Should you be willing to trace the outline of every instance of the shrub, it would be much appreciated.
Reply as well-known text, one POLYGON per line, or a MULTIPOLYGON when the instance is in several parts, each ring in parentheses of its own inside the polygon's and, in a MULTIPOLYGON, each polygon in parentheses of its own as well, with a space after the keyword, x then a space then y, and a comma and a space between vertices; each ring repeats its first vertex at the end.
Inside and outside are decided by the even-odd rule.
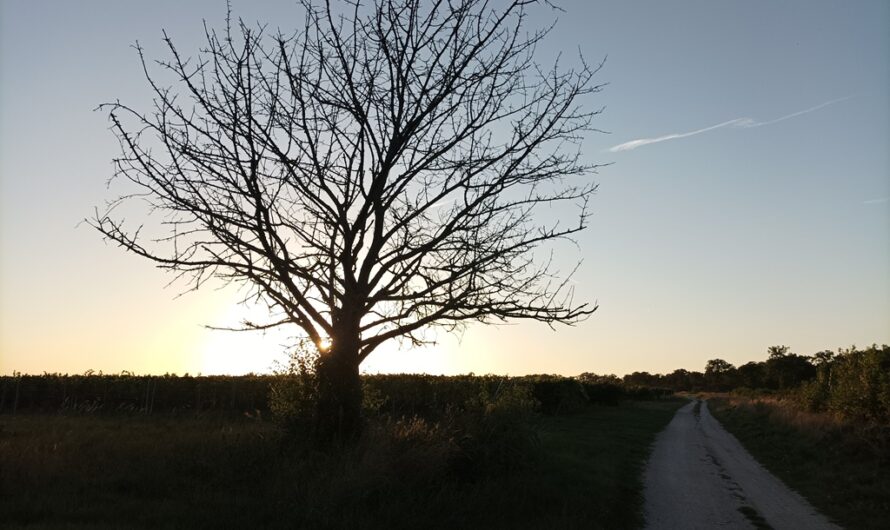
POLYGON ((853 347, 820 364, 816 378, 799 386, 791 395, 792 400, 799 406, 813 412, 829 412, 842 419, 859 422, 885 425, 890 424, 890 346, 873 346, 865 350, 858 350, 853 347))
POLYGON ((842 353, 829 364, 829 395, 826 406, 830 411, 849 419, 880 423, 890 423, 890 347, 886 346, 879 348, 875 345, 863 351, 854 348, 842 353))
POLYGON ((632 386, 630 387, 625 387, 625 396, 629 399, 646 401, 664 399, 674 394, 672 389, 666 388, 643 386, 632 386))
POLYGON ((621 384, 613 383, 588 383, 586 382, 582 384, 589 403, 613 406, 617 406, 621 400, 625 397, 625 392, 624 388, 621 384))
POLYGON ((530 382, 534 398, 540 403, 540 409, 542 413, 550 415, 574 412, 580 410, 589 403, 584 387, 579 381, 570 378, 547 376, 532 376, 524 379, 530 382))
POLYGON ((428 421, 418 417, 408 418, 383 418, 370 422, 359 444, 360 460, 358 465, 363 473, 381 477, 383 482, 407 482, 415 484, 427 484, 440 481, 449 473, 449 466, 458 448, 450 425, 428 421))
POLYGON ((829 379, 826 373, 820 372, 816 379, 802 383, 798 389, 792 395, 793 401, 800 407, 810 412, 820 412, 825 410, 830 396, 830 392, 829 379))
POLYGON ((540 405, 534 397, 531 385, 504 380, 494 394, 482 393, 477 407, 458 414, 452 413, 447 420, 457 435, 456 443, 459 449, 452 461, 452 469, 461 478, 471 480, 487 475, 498 474, 526 466, 536 458, 540 443, 536 425, 532 418, 540 405))
POLYGON ((318 360, 318 354, 316 350, 301 343, 290 355, 287 364, 279 367, 276 371, 277 376, 270 385, 269 392, 269 408, 274 417, 289 431, 307 430, 311 428, 314 417, 318 393, 318 385, 316 371, 318 360))

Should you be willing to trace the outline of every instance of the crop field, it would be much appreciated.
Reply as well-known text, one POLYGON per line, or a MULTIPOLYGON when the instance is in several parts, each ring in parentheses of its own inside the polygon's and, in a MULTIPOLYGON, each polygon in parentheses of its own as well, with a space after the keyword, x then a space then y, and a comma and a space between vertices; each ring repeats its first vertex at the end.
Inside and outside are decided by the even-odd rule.
POLYGON ((0 517, 9 528, 444 528, 467 527, 508 528, 639 528, 642 500, 640 471, 655 435, 665 426, 682 401, 670 399, 631 400, 623 398, 610 405, 582 401, 563 392, 574 384, 551 379, 536 389, 548 404, 534 397, 534 385, 494 378, 468 378, 448 384, 426 376, 387 376, 378 380, 376 409, 370 411, 364 435, 354 446, 320 451, 297 428, 285 426, 259 407, 247 411, 178 409, 159 413, 157 397, 154 413, 136 403, 131 407, 74 406, 70 401, 56 411, 24 406, 20 388, 18 413, 0 414, 0 517), (470 388, 482 395, 461 407, 453 406, 459 395, 471 395, 470 388), (486 394, 488 387, 500 388, 499 394, 486 394), (446 400, 442 393, 446 387, 453 391, 446 400), (426 400, 410 401, 415 392, 426 400), (435 403, 434 395, 450 403, 435 403))

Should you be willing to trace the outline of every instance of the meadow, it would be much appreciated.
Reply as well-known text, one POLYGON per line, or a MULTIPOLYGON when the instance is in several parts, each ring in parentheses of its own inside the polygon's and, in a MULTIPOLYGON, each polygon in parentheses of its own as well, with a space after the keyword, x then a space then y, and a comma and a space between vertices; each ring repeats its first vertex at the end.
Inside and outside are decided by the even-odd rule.
POLYGON ((642 468, 655 435, 668 423, 681 402, 655 392, 589 386, 568 378, 373 376, 366 379, 367 425, 359 442, 333 450, 319 449, 305 436, 299 421, 282 421, 270 408, 270 378, 173 378, 140 378, 125 376, 33 376, 25 389, 25 377, 4 379, 4 408, 0 420, 0 517, 9 528, 434 528, 638 528, 642 525, 642 468), (189 400, 174 407, 175 387, 189 400), (17 411, 12 411, 18 382, 17 411))

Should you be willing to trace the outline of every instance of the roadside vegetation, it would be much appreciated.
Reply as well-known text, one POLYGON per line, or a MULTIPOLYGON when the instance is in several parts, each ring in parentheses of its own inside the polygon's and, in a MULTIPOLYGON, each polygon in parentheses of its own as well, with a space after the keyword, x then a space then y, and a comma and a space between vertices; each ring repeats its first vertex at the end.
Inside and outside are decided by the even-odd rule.
POLYGON ((814 413, 803 410, 791 401, 767 397, 753 398, 736 396, 709 399, 712 413, 751 453, 759 462, 808 500, 818 509, 845 528, 884 528, 890 519, 890 432, 887 427, 840 420, 825 413, 814 413))
POLYGON ((770 348, 770 358, 764 363, 752 363, 723 371, 722 384, 747 383, 718 398, 711 399, 713 413, 725 427, 740 440, 758 461, 809 500, 815 507, 847 528, 882 528, 890 518, 890 346, 872 346, 866 349, 848 348, 833 352, 825 350, 810 357, 791 355, 785 347, 770 348))
POLYGON ((12 415, 13 378, 6 378, 6 407, 0 417, 0 518, 8 528, 455 528, 638 528, 641 524, 642 491, 641 472, 652 441, 682 403, 657 392, 549 376, 515 378, 497 377, 367 376, 364 383, 366 426, 360 439, 351 444, 320 449, 314 443, 304 401, 312 398, 311 374, 296 368, 266 379, 265 399, 250 390, 265 378, 136 378, 132 376, 38 376, 27 383, 42 384, 43 398, 24 388, 25 377, 20 377, 18 411, 12 415), (127 401, 114 387, 140 390, 134 401, 127 401), (173 407, 174 388, 181 389, 186 402, 173 407), (88 397, 85 387, 106 391, 105 398, 88 397), (232 403, 253 407, 236 413, 232 403), (61 386, 69 393, 63 398, 53 393, 61 386), (228 386, 244 389, 233 396, 228 386), (199 387, 203 401, 194 401, 199 387))

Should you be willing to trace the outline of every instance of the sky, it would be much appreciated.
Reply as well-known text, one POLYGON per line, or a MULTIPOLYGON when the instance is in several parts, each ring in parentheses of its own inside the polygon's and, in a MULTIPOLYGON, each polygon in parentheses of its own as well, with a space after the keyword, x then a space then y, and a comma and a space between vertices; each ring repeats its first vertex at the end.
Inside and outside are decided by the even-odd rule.
MULTIPOLYGON (((392 344, 373 353, 362 367, 365 372, 622 374, 638 371, 702 370, 708 359, 722 358, 736 365, 765 358, 767 347, 782 344, 803 355, 846 346, 890 343, 890 28, 890 3, 883 1, 574 1, 557 2, 565 11, 536 10, 528 24, 538 27, 558 18, 556 29, 539 51, 542 62, 561 53, 568 64, 580 51, 589 63, 607 58, 598 80, 609 85, 587 102, 591 108, 606 107, 594 125, 609 134, 589 134, 582 147, 585 161, 612 164, 598 172, 591 225, 561 257, 583 262, 574 278, 577 298, 600 304, 594 316, 572 327, 523 322, 497 326, 472 325, 458 336, 439 332, 435 346, 411 350, 392 344)), ((152 102, 132 44, 138 40, 150 58, 164 58, 160 31, 165 28, 183 53, 192 54, 201 46, 202 19, 219 28, 225 18, 225 1, 0 0, 0 374, 88 371, 151 373, 267 373, 281 361, 292 334, 233 333, 205 327, 232 325, 258 311, 237 304, 237 292, 211 288, 191 293, 150 263, 104 242, 99 234, 81 221, 114 195, 106 186, 118 148, 105 114, 93 110, 101 103, 117 100, 145 109, 152 102)), ((234 14, 248 21, 270 21, 286 30, 302 21, 295 3, 232 1, 234 14)))

